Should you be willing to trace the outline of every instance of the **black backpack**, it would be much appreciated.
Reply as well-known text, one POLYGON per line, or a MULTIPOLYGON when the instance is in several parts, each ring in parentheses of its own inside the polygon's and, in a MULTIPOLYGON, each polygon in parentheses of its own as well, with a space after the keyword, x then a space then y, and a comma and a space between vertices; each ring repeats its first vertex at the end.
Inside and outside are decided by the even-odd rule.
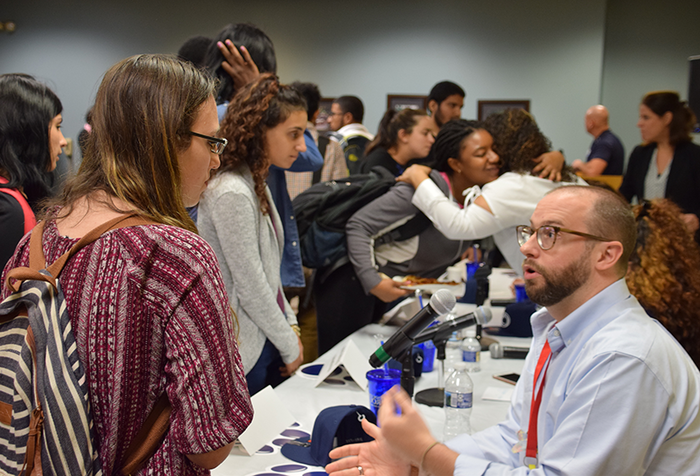
MULTIPOLYGON (((352 215, 361 208, 385 193, 396 184, 395 177, 383 167, 376 167, 366 174, 352 175, 340 181, 331 181, 315 184, 295 198, 292 203, 297 223, 301 256, 304 266, 311 268, 322 268, 347 262, 347 246, 345 232, 345 225, 352 215)), ((424 214, 419 213, 409 221, 375 240, 375 246, 394 241, 402 241, 417 235, 429 227, 431 222, 424 214)))
POLYGON ((362 161, 365 156, 365 150, 370 139, 361 135, 354 135, 356 136, 351 136, 342 140, 341 144, 346 158, 346 164, 351 175, 359 173, 361 168, 362 161))

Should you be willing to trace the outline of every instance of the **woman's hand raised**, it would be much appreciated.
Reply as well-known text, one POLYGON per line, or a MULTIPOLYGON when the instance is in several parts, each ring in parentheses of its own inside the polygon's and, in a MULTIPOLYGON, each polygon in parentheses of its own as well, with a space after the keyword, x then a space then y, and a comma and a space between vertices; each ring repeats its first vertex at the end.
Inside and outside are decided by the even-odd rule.
POLYGON ((395 180, 411 184, 416 189, 424 180, 429 179, 429 175, 431 171, 431 168, 426 166, 420 165, 413 165, 404 170, 406 171, 395 180))

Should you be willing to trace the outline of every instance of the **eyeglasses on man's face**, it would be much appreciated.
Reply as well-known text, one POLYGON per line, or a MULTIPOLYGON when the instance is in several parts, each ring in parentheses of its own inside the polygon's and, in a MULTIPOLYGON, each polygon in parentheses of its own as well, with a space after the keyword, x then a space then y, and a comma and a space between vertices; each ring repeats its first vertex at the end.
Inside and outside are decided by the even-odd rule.
POLYGON ((207 140, 210 146, 211 152, 221 156, 228 142, 226 138, 218 138, 190 131, 190 134, 207 140))
POLYGON ((516 227, 516 234, 518 242, 521 247, 531 238, 533 234, 537 234, 537 242, 541 249, 546 251, 552 248, 556 242, 556 239, 559 233, 567 233, 602 242, 613 241, 605 238, 577 231, 550 225, 545 225, 535 229, 529 226, 521 225, 516 227))

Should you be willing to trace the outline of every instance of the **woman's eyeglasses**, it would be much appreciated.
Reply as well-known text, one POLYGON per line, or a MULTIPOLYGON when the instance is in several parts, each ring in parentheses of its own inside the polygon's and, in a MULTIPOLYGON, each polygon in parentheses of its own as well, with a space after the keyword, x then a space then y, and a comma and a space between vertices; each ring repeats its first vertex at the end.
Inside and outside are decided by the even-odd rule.
POLYGON ((206 139, 209 143, 211 152, 221 156, 228 142, 226 138, 218 138, 209 136, 191 131, 190 132, 191 135, 206 139))

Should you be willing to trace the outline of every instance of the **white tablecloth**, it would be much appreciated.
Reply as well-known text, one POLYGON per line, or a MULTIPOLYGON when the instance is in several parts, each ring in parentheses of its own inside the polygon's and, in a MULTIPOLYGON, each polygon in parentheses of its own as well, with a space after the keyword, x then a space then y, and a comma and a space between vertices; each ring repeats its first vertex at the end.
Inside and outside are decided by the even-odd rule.
MULTIPOLYGON (((311 434, 316 416, 323 409, 330 406, 349 404, 369 405, 368 393, 352 382, 344 386, 334 386, 323 383, 315 388, 315 380, 296 374, 274 390, 304 430, 311 434)), ((520 360, 501 359, 497 360, 491 358, 488 352, 482 352, 481 372, 470 374, 474 383, 474 401, 471 420, 473 430, 478 431, 500 422, 505 418, 509 402, 483 400, 482 396, 487 387, 514 388, 513 386, 493 379, 494 374, 520 372, 524 361, 520 360)), ((268 475, 273 473, 265 470, 273 466, 291 462, 278 452, 267 455, 246 456, 239 449, 235 448, 222 464, 211 473, 217 476, 232 475, 239 476, 261 473, 268 475)), ((372 324, 361 329, 349 337, 367 357, 377 349, 377 336, 383 336, 385 340, 394 333, 396 328, 372 324)), ((419 410, 427 422, 435 437, 441 440, 444 421, 444 409, 417 404, 419 410)), ((415 387, 416 391, 437 386, 437 370, 417 378, 415 387)), ((498 341, 505 345, 529 346, 530 339, 499 337, 498 341)), ((319 358, 317 362, 327 362, 346 345, 344 340, 330 351, 319 358)), ((462 309, 458 310, 458 315, 468 311, 468 305, 464 304, 462 309)), ((492 292, 492 296, 500 296, 492 292)))

